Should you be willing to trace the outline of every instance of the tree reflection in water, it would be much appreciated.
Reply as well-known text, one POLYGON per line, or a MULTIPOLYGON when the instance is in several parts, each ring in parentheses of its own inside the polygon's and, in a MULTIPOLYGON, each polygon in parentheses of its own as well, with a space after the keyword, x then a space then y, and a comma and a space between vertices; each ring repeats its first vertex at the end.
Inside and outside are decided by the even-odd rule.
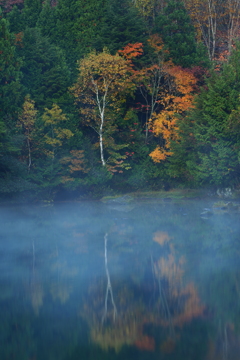
POLYGON ((131 282, 127 281, 123 284, 112 276, 112 282, 110 278, 107 247, 108 241, 108 232, 104 236, 104 249, 105 269, 107 277, 107 287, 104 296, 104 281, 97 279, 91 284, 86 301, 84 303, 84 310, 80 313, 88 323, 91 330, 91 340, 99 345, 106 350, 112 348, 119 352, 124 345, 136 346, 140 350, 154 351, 156 347, 155 337, 151 335, 151 331, 148 331, 152 326, 162 328, 162 337, 159 341, 158 348, 162 353, 172 353, 181 337, 181 329, 195 318, 200 318, 204 312, 204 307, 201 302, 194 284, 184 282, 184 257, 178 259, 169 235, 165 232, 157 232, 152 239, 168 252, 162 251, 165 256, 161 256, 155 260, 151 254, 148 264, 152 269, 154 281, 148 284, 151 288, 153 293, 157 283, 158 291, 152 300, 150 307, 149 297, 144 292, 145 284, 143 279, 137 284, 133 281, 131 282), (112 305, 109 310, 108 306, 109 301, 112 305), (104 311, 102 317, 102 309, 104 306, 104 311), (113 286, 115 295, 113 297, 113 286), (168 333, 165 329, 169 329, 168 333))
POLYGON ((103 324, 107 315, 108 309, 108 296, 110 292, 112 307, 113 305, 113 320, 115 321, 117 314, 117 309, 114 300, 111 282, 108 268, 107 249, 108 233, 106 233, 104 237, 104 244, 105 264, 105 268, 107 279, 107 286, 105 298, 105 302, 104 313, 102 318, 102 322, 103 324))
MULTIPOLYGON (((191 221, 179 216, 176 208, 165 204, 163 212, 153 213, 149 208, 127 214, 117 218, 107 210, 107 217, 101 206, 93 211, 94 217, 87 214, 84 206, 80 213, 78 206, 64 218, 61 224, 54 222, 54 213, 44 213, 38 222, 44 225, 37 227, 35 221, 27 226, 27 230, 17 243, 11 232, 7 241, 1 243, 2 263, 0 300, 1 304, 1 331, 4 347, 0 348, 0 360, 17 360, 35 356, 39 360, 50 358, 60 360, 79 360, 82 352, 90 353, 93 349, 102 355, 98 358, 126 359, 129 354, 134 354, 130 359, 173 360, 239 360, 240 347, 239 326, 240 303, 239 247, 239 231, 227 217, 228 222, 214 225, 215 217, 204 221, 193 214, 191 221), (35 345, 27 351, 29 342, 35 345), (231 236, 235 240, 232 247, 231 236), (23 316, 18 315, 21 308, 23 316), (164 219, 164 211, 168 211, 164 219)), ((21 221, 16 222, 21 231, 26 228, 21 221)), ((93 355, 86 355, 86 360, 94 359, 93 355)), ((6 232, 12 229, 10 224, 6 232)))

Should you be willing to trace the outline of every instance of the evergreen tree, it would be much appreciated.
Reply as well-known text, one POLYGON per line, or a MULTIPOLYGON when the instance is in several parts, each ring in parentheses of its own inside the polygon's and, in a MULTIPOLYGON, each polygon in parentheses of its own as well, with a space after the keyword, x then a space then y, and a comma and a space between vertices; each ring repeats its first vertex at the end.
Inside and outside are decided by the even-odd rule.
POLYGON ((43 36, 49 37, 50 41, 53 43, 56 37, 56 7, 51 6, 51 2, 50 0, 46 0, 42 5, 42 9, 39 15, 37 22, 37 27, 40 29, 43 36))
POLYGON ((43 37, 38 28, 29 29, 29 28, 24 31, 23 46, 20 50, 20 54, 24 57, 24 63, 22 69, 23 74, 24 74, 22 82, 25 88, 27 93, 29 93, 35 102, 37 107, 42 107, 49 106, 54 102, 64 102, 67 96, 67 90, 70 85, 70 73, 66 63, 64 55, 61 49, 51 43, 47 37, 43 37))
POLYGON ((102 51, 104 47, 108 48, 112 54, 115 54, 118 50, 122 49, 129 43, 133 44, 138 42, 146 42, 147 32, 146 24, 143 19, 139 14, 135 7, 133 7, 129 0, 123 0, 120 2, 117 0, 108 0, 106 4, 106 9, 99 33, 95 40, 93 45, 98 51, 102 51))
POLYGON ((31 28, 35 27, 39 17, 42 7, 42 1, 40 0, 25 0, 23 8, 16 5, 15 5, 7 15, 7 19, 9 20, 10 25, 10 29, 12 32, 17 33, 21 31, 24 31, 27 27, 31 28))
MULTIPOLYGON (((54 9, 54 18, 50 17, 49 21, 56 21, 55 31, 52 31, 50 35, 52 40, 65 51, 67 60, 72 72, 76 75, 77 60, 84 56, 85 53, 91 50, 93 41, 96 36, 99 29, 99 26, 105 6, 105 0, 100 0, 96 2, 95 0, 59 0, 57 5, 54 9)), ((46 34, 47 24, 44 30, 46 34)), ((38 23, 41 26, 40 22, 41 18, 38 23)), ((46 7, 44 11, 47 11, 46 7)))
POLYGON ((42 0, 24 0, 24 8, 22 12, 22 16, 24 24, 24 28, 28 28, 27 27, 31 28, 35 27, 40 13, 42 8, 42 0))
POLYGON ((204 51, 202 45, 197 45, 195 37, 195 33, 193 25, 191 24, 191 20, 185 8, 183 3, 175 0, 170 0, 167 5, 164 9, 162 14, 157 17, 156 21, 156 25, 154 30, 159 33, 162 38, 165 45, 169 52, 169 56, 173 61, 175 65, 179 65, 183 67, 190 67, 194 65, 198 65, 202 64, 207 65, 207 56, 205 56, 204 51))
POLYGON ((0 193, 19 191, 24 189, 30 185, 23 179, 26 173, 26 167, 18 160, 19 151, 23 141, 23 137, 18 135, 16 131, 16 123, 19 110, 23 101, 23 92, 20 82, 21 74, 20 70, 21 62, 16 54, 15 37, 9 30, 9 24, 7 20, 3 18, 0 9, 0 47, 1 51, 0 62, 0 141, 0 193))
POLYGON ((22 93, 21 86, 19 81, 21 76, 20 67, 21 63, 19 58, 17 58, 16 53, 16 47, 14 43, 15 40, 13 34, 10 33, 9 28, 9 24, 7 20, 3 18, 0 9, 0 49, 1 49, 0 66, 0 119, 6 123, 6 125, 10 125, 9 121, 15 117, 18 109, 21 104, 22 96, 21 98, 22 93))
POLYGON ((16 34, 21 32, 24 30, 25 26, 23 18, 21 9, 18 8, 20 7, 14 6, 10 12, 8 13, 6 17, 9 22, 9 28, 11 32, 16 34))
POLYGON ((238 131, 239 127, 239 117, 238 117, 240 102, 239 96, 240 88, 240 48, 239 47, 233 53, 228 64, 225 64, 221 73, 215 71, 207 80, 206 85, 196 100, 195 107, 186 118, 179 121, 180 133, 180 140, 173 145, 174 156, 171 160, 171 175, 187 180, 191 183, 197 185, 208 184, 229 186, 239 183, 240 169, 240 139, 238 131))

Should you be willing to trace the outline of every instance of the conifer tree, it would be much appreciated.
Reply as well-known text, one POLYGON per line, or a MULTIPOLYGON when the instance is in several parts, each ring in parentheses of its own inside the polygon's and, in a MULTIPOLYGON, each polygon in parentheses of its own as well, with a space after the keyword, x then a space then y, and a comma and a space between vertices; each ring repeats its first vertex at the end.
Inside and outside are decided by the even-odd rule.
POLYGON ((101 20, 105 5, 105 0, 98 0, 97 2, 94 0, 59 0, 55 10, 54 8, 56 25, 54 33, 51 39, 65 51, 68 63, 71 68, 72 72, 76 75, 77 60, 83 57, 87 52, 91 51, 93 42, 99 30, 99 23, 101 20))
POLYGON ((6 125, 13 125, 13 119, 16 119, 17 111, 21 103, 22 91, 21 86, 19 81, 21 76, 20 67, 21 63, 20 59, 16 55, 16 48, 14 42, 14 36, 10 33, 9 28, 9 24, 7 20, 3 18, 0 9, 0 50, 1 48, 0 64, 0 119, 6 123, 6 125))
POLYGON ((7 13, 6 17, 9 22, 9 28, 11 32, 16 34, 21 32, 24 30, 25 26, 23 17, 21 9, 15 5, 11 10, 9 13, 7 13))
POLYGON ((24 0, 24 8, 22 12, 22 16, 25 28, 33 28, 35 27, 40 13, 42 8, 42 0, 24 0))
POLYGON ((56 8, 55 6, 51 6, 51 0, 47 0, 43 3, 42 8, 37 21, 37 26, 41 31, 41 35, 49 37, 50 41, 53 43, 56 37, 56 8))
POLYGON ((37 28, 29 29, 24 30, 23 46, 19 53, 24 57, 24 61, 22 69, 24 76, 22 82, 26 89, 26 92, 30 94, 32 98, 36 103, 37 107, 42 107, 49 106, 54 102, 64 102, 64 99, 67 95, 67 90, 70 84, 70 72, 67 66, 63 51, 55 45, 51 44, 48 38, 41 35, 40 30, 37 28))
POLYGON ((195 103, 195 108, 191 110, 187 117, 179 121, 180 135, 179 141, 172 144, 172 149, 174 154, 171 160, 172 166, 170 167, 171 175, 186 180, 195 185, 212 184, 218 186, 222 185, 227 186, 235 185, 239 182, 240 168, 240 148, 239 133, 235 130, 239 129, 239 117, 238 117, 240 101, 239 95, 240 91, 240 50, 238 47, 232 54, 228 64, 225 64, 221 73, 214 71, 206 82, 206 87, 203 88, 195 103))
POLYGON ((189 67, 203 63, 206 65, 206 56, 204 56, 204 50, 201 45, 197 45, 195 35, 195 31, 190 18, 185 8, 183 3, 175 0, 170 0, 167 5, 164 9, 162 14, 157 17, 156 21, 156 25, 154 30, 159 33, 162 38, 165 45, 169 52, 169 57, 171 58, 175 65, 179 65, 183 67, 189 67))
POLYGON ((147 32, 146 24, 143 19, 139 14, 135 7, 133 7, 129 0, 123 0, 120 2, 117 0, 108 0, 106 3, 106 8, 101 26, 99 33, 94 43, 94 47, 99 51, 102 51, 104 47, 107 47, 113 55, 117 51, 124 48, 128 43, 132 44, 141 42, 142 43, 146 40, 147 32))

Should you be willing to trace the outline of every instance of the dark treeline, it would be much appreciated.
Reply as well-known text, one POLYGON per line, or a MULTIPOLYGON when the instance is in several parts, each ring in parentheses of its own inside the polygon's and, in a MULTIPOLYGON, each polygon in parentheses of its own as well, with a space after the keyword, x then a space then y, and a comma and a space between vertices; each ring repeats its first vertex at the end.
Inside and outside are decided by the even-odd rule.
POLYGON ((238 44, 240 1, 229 1, 226 5, 220 0, 214 2, 204 1, 150 0, 45 0, 0 0, 0 191, 2 198, 15 195, 32 196, 38 199, 50 199, 62 196, 77 196, 83 194, 98 196, 104 193, 130 191, 142 189, 168 189, 172 187, 239 187, 240 163, 240 51, 238 44))

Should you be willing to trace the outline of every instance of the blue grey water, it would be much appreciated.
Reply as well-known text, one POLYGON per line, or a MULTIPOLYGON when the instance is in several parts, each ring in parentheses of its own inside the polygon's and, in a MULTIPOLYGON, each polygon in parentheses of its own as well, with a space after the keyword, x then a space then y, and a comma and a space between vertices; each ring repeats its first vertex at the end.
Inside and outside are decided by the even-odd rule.
POLYGON ((238 206, 214 207, 214 200, 189 200, 169 201, 158 199, 145 199, 128 203, 91 201, 53 204, 49 203, 34 206, 24 205, 7 205, 0 207, 0 360, 7 360, 88 360, 92 359, 173 360, 240 360, 240 214, 238 206))

